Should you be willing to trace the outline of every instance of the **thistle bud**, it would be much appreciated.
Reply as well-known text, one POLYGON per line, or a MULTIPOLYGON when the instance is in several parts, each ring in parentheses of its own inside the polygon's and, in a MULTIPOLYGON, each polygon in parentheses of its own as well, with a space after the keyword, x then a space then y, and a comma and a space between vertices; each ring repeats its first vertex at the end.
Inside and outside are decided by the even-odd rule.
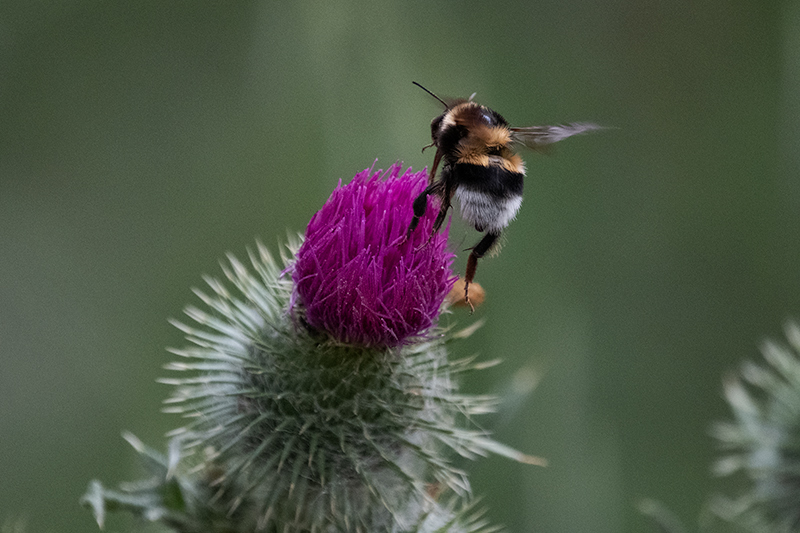
POLYGON ((425 173, 402 172, 397 164, 386 173, 362 171, 348 184, 339 186, 309 224, 304 242, 291 244, 289 256, 278 262, 261 244, 250 256, 250 268, 231 256, 223 269, 227 282, 206 278, 211 292, 195 291, 204 305, 185 310, 193 324, 176 323, 191 345, 172 352, 183 359, 166 367, 188 376, 160 380, 175 387, 165 410, 185 417, 186 425, 173 431, 169 454, 163 457, 131 437, 127 438, 154 468, 156 482, 111 491, 94 481, 84 499, 101 523, 107 508, 124 507, 150 520, 160 520, 180 532, 337 531, 479 531, 486 525, 471 506, 471 492, 466 473, 452 462, 457 457, 471 458, 493 452, 526 462, 537 461, 495 442, 471 424, 470 417, 492 411, 494 398, 459 393, 453 377, 473 367, 469 360, 448 361, 446 344, 458 334, 437 327, 443 301, 454 282, 445 234, 432 234, 433 214, 422 219, 419 230, 407 238, 413 200, 425 186, 425 173))

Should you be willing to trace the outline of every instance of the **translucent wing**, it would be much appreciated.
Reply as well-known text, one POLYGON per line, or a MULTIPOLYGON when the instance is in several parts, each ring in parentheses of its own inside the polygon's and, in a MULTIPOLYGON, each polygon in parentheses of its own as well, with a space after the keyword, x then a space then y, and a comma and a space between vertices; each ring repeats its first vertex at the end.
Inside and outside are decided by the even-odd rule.
POLYGON ((517 128, 510 128, 511 132, 511 137, 514 142, 522 144, 534 150, 541 150, 546 146, 575 135, 587 133, 594 130, 603 129, 603 127, 592 123, 570 123, 572 124, 545 126, 537 126, 517 128))

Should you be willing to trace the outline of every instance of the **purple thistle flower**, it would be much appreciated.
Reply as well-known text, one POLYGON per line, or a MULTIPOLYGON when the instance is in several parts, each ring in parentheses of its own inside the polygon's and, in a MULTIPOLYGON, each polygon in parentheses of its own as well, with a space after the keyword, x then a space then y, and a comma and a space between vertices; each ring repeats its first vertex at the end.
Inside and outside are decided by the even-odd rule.
POLYGON ((447 249, 447 231, 431 236, 433 222, 439 209, 428 209, 416 230, 405 239, 413 215, 412 203, 427 185, 427 173, 408 170, 400 177, 401 166, 396 163, 386 172, 367 169, 357 174, 348 185, 339 184, 321 210, 314 215, 308 225, 304 242, 298 252, 292 270, 292 278, 295 286, 293 300, 304 306, 306 321, 314 328, 325 331, 342 343, 376 347, 398 346, 424 334, 435 322, 444 299, 456 279, 450 267, 454 256, 447 249))

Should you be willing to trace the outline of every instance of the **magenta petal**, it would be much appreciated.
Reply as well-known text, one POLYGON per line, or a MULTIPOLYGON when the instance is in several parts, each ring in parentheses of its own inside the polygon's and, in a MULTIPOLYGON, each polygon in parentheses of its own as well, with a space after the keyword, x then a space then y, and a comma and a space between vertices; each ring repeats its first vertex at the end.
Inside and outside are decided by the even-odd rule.
POLYGON ((339 184, 321 210, 314 215, 308 225, 304 242, 298 251, 292 274, 295 290, 294 300, 304 307, 307 322, 316 329, 323 330, 343 343, 380 347, 398 346, 425 334, 435 323, 443 301, 455 280, 451 267, 453 256, 447 249, 447 231, 430 236, 437 211, 434 199, 430 199, 426 214, 408 240, 405 236, 413 216, 412 202, 427 186, 427 173, 408 170, 400 177, 401 166, 396 163, 386 172, 367 169, 359 173, 346 185, 339 184))

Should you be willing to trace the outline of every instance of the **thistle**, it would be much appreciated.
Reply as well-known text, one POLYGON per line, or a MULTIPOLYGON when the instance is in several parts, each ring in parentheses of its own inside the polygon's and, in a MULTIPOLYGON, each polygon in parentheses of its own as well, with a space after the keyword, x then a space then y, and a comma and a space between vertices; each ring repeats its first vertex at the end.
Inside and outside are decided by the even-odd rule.
POLYGON ((749 362, 744 364, 739 376, 730 378, 726 384, 725 393, 735 417, 735 421, 716 424, 714 434, 725 454, 716 463, 715 470, 718 475, 728 475, 741 471, 749 482, 746 490, 736 499, 719 496, 712 501, 712 508, 718 516, 735 523, 747 531, 772 532, 796 532, 800 526, 800 326, 791 322, 785 327, 789 346, 767 341, 761 349, 766 363, 749 362))
POLYGON ((428 331, 438 317, 443 301, 456 279, 450 268, 453 257, 447 250, 447 233, 431 235, 434 218, 433 212, 424 218, 422 230, 405 237, 413 216, 411 203, 425 188, 424 173, 414 173, 409 170, 400 178, 400 165, 394 165, 384 178, 368 169, 361 172, 346 186, 339 185, 320 211, 310 220, 305 239, 291 268, 295 298, 303 307, 308 324, 329 334, 342 343, 381 348, 399 346, 428 331))
POLYGON ((162 456, 130 436, 126 437, 152 468, 154 479, 113 491, 94 481, 83 501, 92 507, 101 527, 106 511, 123 507, 149 520, 159 520, 179 532, 494 531, 474 508, 468 476, 454 461, 459 457, 470 459, 493 452, 527 463, 541 462, 495 442, 472 424, 471 417, 493 410, 495 398, 460 394, 454 381, 458 374, 476 367, 471 360, 448 360, 446 345, 464 335, 437 325, 443 302, 455 279, 450 269, 453 256, 446 248, 446 233, 429 238, 435 211, 421 221, 424 230, 408 241, 403 238, 412 216, 411 200, 425 188, 426 173, 401 172, 397 164, 386 173, 364 170, 347 185, 340 184, 309 224, 304 241, 290 243, 288 255, 279 262, 261 244, 250 255, 250 269, 230 255, 223 269, 227 283, 206 277, 210 292, 195 291, 205 306, 185 310, 193 325, 176 322, 192 346, 172 352, 184 359, 166 367, 189 376, 161 380, 175 387, 165 410, 184 416, 187 424, 172 432, 168 456, 162 456))

